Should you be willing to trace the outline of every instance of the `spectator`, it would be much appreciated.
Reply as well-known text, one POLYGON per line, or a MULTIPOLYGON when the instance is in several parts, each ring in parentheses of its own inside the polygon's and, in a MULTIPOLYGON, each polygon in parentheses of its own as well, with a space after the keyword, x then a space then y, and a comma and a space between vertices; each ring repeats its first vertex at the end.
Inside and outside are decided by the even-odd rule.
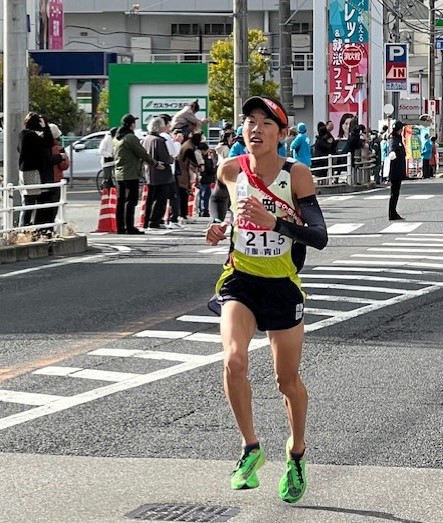
POLYGON ((216 180, 215 173, 215 167, 213 159, 213 153, 209 149, 207 143, 201 142, 198 147, 202 154, 204 162, 204 168, 200 177, 200 188, 199 211, 199 217, 209 217, 209 203, 211 195, 212 187, 216 180))
POLYGON ((248 152, 244 141, 243 135, 243 131, 242 126, 239 126, 237 130, 236 136, 230 150, 228 154, 228 157, 234 157, 239 156, 248 152))
POLYGON ((298 134, 291 144, 290 148, 291 148, 293 158, 310 167, 311 165, 311 156, 310 139, 307 133, 307 128, 306 124, 301 122, 297 126, 298 134))
POLYGON ((165 121, 166 130, 160 134, 166 140, 166 144, 169 154, 173 158, 173 162, 171 165, 171 169, 174 176, 174 180, 170 187, 171 192, 169 196, 170 211, 168 223, 166 225, 167 228, 182 228, 178 223, 178 219, 180 215, 180 206, 179 191, 176 176, 178 173, 178 164, 177 160, 184 137, 182 133, 179 129, 175 129, 171 134, 171 117, 167 114, 161 114, 160 117, 165 121))
POLYGON ((217 145, 215 149, 217 156, 217 162, 218 164, 224 159, 228 157, 230 150, 230 148, 234 142, 235 137, 235 133, 227 131, 223 135, 220 141, 217 145))
POLYGON ((429 137, 429 134, 425 134, 424 138, 424 142, 422 146, 421 152, 422 162, 422 168, 423 178, 427 179, 431 177, 430 166, 430 162, 432 154, 432 143, 429 137))
POLYGON ((180 173, 177 177, 177 181, 179 189, 180 203, 180 214, 179 223, 183 225, 184 224, 189 223, 193 220, 193 216, 188 217, 188 200, 193 188, 193 185, 200 173, 202 159, 201 154, 196 154, 199 145, 200 145, 202 136, 201 133, 195 133, 187 140, 182 145, 178 159, 178 162, 180 173))
MULTIPOLYGON (((53 182, 60 182, 64 177, 64 173, 70 166, 70 161, 69 157, 61 143, 60 138, 62 136, 62 132, 56 124, 50 123, 49 126, 54 139, 54 144, 52 148, 53 178, 53 182), (59 156, 62 156, 62 161, 58 163, 59 156)), ((46 210, 47 211, 48 223, 54 223, 58 212, 58 207, 54 207, 46 210)), ((56 187, 51 190, 52 202, 60 202, 60 188, 56 187)))
POLYGON ((389 139, 388 156, 385 163, 385 167, 389 174, 389 179, 391 183, 391 191, 389 205, 389 220, 404 220, 397 212, 397 207, 402 181, 406 176, 406 153, 402 138, 402 132, 404 125, 401 121, 396 121, 394 125, 393 130, 389 139))
POLYGON ((334 129, 334 123, 330 120, 329 119, 326 123, 326 127, 329 134, 332 136, 332 133, 334 129))
POLYGON ((312 172, 317 177, 324 178, 333 173, 328 173, 327 165, 328 166, 328 158, 316 159, 316 157, 324 157, 334 153, 335 141, 328 131, 326 126, 324 126, 319 128, 319 133, 317 137, 316 141, 314 145, 314 159, 312 163, 314 167, 324 167, 324 169, 320 169, 312 172))
POLYGON ((171 123, 172 129, 181 129, 182 132, 185 138, 187 138, 191 132, 195 132, 200 131, 202 125, 208 123, 209 120, 205 118, 201 120, 197 118, 196 114, 201 110, 197 99, 195 101, 186 106, 175 114, 173 118, 171 123))
POLYGON ((157 171, 165 168, 164 164, 156 160, 150 155, 140 143, 139 139, 134 134, 137 118, 130 114, 126 114, 122 119, 122 125, 117 131, 114 141, 115 175, 118 185, 117 214, 116 212, 118 234, 145 234, 134 226, 135 209, 138 202, 139 194, 139 186, 142 175, 142 162, 146 162, 149 165, 156 167, 157 171))
POLYGON ((297 136, 298 132, 296 127, 290 127, 288 131, 288 134, 285 141, 286 143, 286 156, 288 157, 292 156, 291 149, 290 151, 290 146, 292 142, 295 138, 297 136))
POLYGON ((430 161, 429 166, 430 164, 430 176, 435 178, 438 165, 438 149, 436 141, 437 141, 437 137, 433 136, 431 139, 432 147, 432 152, 430 161))
POLYGON ((351 153, 352 162, 352 166, 355 166, 355 159, 356 151, 360 150, 363 146, 364 142, 361 137, 361 133, 365 131, 365 126, 361 124, 358 124, 358 117, 353 117, 349 125, 349 136, 345 146, 342 152, 344 154, 351 153))
MULTIPOLYGON (((46 119, 33 112, 29 112, 24 119, 24 129, 20 132, 18 148, 19 156, 19 184, 25 185, 42 184, 41 170, 48 164, 49 151, 54 144, 54 139, 46 119)), ((39 196, 41 196, 41 189, 26 189, 22 191, 23 205, 34 205, 39 203, 39 196)), ((28 226, 35 223, 35 218, 33 221, 34 210, 24 210, 20 216, 20 226, 28 226)))
POLYGON ((166 132, 166 128, 165 121, 160 117, 156 117, 151 119, 148 125, 148 135, 144 138, 143 145, 146 150, 152 158, 164 165, 164 169, 157 169, 154 164, 147 167, 147 182, 149 186, 148 199, 146 205, 145 222, 144 227, 150 229, 162 229, 166 227, 163 221, 167 206, 167 202, 173 191, 172 185, 175 181, 171 166, 174 160, 168 150, 166 139, 160 134, 166 132))
POLYGON ((112 175, 113 174, 114 160, 113 144, 115 135, 117 131, 117 127, 113 127, 104 137, 100 143, 99 147, 98 152, 101 158, 101 164, 103 171, 104 178, 104 182, 103 187, 106 188, 113 187, 114 183, 112 175))

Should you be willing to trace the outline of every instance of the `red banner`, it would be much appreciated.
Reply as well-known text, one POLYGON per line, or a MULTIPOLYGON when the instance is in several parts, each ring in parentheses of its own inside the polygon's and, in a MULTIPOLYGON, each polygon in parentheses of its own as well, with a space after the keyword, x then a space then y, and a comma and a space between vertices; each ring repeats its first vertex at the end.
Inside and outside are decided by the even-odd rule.
POLYGON ((48 28, 49 44, 49 49, 63 49, 64 43, 63 33, 64 29, 64 23, 63 0, 49 0, 48 11, 49 24, 48 28))

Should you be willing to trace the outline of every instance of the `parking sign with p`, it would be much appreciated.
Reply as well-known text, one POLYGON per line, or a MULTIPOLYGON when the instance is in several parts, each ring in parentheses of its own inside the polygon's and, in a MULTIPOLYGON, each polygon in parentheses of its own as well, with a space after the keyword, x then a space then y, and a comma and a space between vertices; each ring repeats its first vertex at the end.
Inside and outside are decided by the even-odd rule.
POLYGON ((385 43, 385 90, 393 92, 408 91, 408 43, 385 43))

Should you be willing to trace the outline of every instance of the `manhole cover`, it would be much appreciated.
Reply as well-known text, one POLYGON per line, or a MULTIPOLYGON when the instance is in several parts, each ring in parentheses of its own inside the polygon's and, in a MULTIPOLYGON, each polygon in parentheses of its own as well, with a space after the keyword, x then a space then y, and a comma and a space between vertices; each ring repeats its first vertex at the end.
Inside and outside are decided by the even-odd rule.
POLYGON ((153 521, 165 521, 188 522, 207 522, 222 523, 227 521, 239 514, 240 510, 236 508, 213 506, 189 505, 161 504, 146 504, 124 516, 130 519, 153 521))

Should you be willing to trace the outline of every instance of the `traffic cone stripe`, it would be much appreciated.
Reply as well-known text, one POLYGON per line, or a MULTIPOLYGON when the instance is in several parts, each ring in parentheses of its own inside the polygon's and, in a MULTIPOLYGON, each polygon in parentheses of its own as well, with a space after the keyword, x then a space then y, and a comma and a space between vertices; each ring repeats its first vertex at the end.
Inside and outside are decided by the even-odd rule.
POLYGON ((139 219, 135 226, 138 228, 144 228, 145 217, 146 211, 146 206, 148 195, 149 188, 147 184, 146 183, 143 187, 142 195, 142 199, 140 207, 139 219))
POLYGON ((106 188, 102 189, 102 196, 101 200, 100 209, 99 221, 98 226, 95 232, 108 233, 113 233, 117 232, 116 214, 117 200, 117 192, 115 187, 111 187, 110 189, 106 188))

